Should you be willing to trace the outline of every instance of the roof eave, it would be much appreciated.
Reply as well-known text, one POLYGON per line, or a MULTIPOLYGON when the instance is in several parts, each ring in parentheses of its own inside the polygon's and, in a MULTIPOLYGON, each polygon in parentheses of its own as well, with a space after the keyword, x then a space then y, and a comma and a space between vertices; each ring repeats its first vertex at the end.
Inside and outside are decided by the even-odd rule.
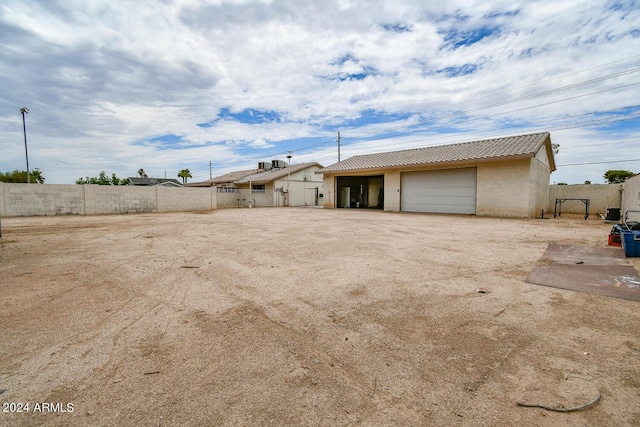
POLYGON ((528 154, 489 157, 465 160, 459 160, 423 163, 407 164, 392 166, 366 168, 350 169, 344 169, 329 171, 316 170, 316 173, 326 175, 333 175, 343 173, 376 172, 379 172, 389 170, 401 170, 411 168, 419 168, 437 166, 456 166, 473 165, 479 163, 483 163, 496 161, 513 160, 519 160, 531 158, 535 156, 535 153, 526 153, 528 154))

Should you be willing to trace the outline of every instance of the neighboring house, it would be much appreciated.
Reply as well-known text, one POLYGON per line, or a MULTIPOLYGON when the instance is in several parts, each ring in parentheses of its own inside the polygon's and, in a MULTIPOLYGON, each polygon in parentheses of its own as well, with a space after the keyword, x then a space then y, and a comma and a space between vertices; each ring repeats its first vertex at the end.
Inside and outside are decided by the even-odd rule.
POLYGON ((315 162, 290 165, 280 160, 274 160, 270 162, 260 162, 257 169, 231 172, 202 182, 187 184, 191 186, 217 186, 217 207, 243 207, 252 206, 259 207, 282 206, 321 206, 323 197, 322 190, 323 181, 321 176, 315 173, 323 167, 315 162))
POLYGON ((622 212, 623 220, 625 214, 628 213, 628 220, 640 221, 640 173, 634 176, 626 179, 623 184, 623 189, 622 212))
POLYGON ((137 186, 157 186, 182 187, 183 185, 177 179, 157 178, 152 178, 144 177, 140 178, 136 177, 128 177, 129 182, 128 185, 137 186))
POLYGON ((220 187, 235 187, 234 182, 241 179, 247 176, 256 173, 256 169, 252 169, 250 170, 234 171, 205 181, 192 183, 188 183, 187 186, 202 187, 209 187, 213 186, 220 187))
POLYGON ((317 172, 324 175, 324 207, 376 208, 392 211, 469 214, 532 218, 539 216, 546 207, 549 190, 550 173, 556 169, 553 150, 549 133, 532 134, 375 154, 355 156, 322 169, 317 172))

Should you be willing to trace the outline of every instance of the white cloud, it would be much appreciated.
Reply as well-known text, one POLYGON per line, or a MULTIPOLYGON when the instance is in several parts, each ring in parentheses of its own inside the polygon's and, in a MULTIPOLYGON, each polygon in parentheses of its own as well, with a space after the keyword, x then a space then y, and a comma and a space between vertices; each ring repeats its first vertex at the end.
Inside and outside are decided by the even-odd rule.
MULTIPOLYGON (((42 169, 49 182, 69 183, 83 175, 97 175, 100 169, 128 176, 141 167, 160 174, 190 167, 195 180, 208 178, 210 159, 220 173, 293 150, 295 158, 329 164, 335 160, 335 130, 339 125, 352 139, 343 147, 346 154, 491 136, 518 132, 503 125, 515 121, 533 122, 636 105, 640 85, 556 103, 547 103, 639 81, 637 73, 542 97, 467 114, 469 119, 481 119, 458 125, 467 132, 453 138, 432 136, 445 122, 438 118, 638 67, 640 9, 627 2, 564 0, 554 2, 472 1, 443 2, 339 0, 323 2, 166 0, 162 2, 88 1, 48 2, 6 0, 0 8, 0 77, 0 171, 25 168, 19 107, 30 107, 27 123, 31 166, 42 169), (422 133, 358 144, 359 138, 428 118, 427 139, 422 133), (275 112, 280 119, 258 123, 216 119, 223 107, 238 114, 244 110, 275 112), (372 110, 401 117, 390 123, 373 123, 354 128, 342 124, 372 110), (166 134, 182 138, 174 144, 141 143, 166 134)), ((636 139, 639 130, 627 127, 623 132, 596 131, 591 128, 552 131, 552 139, 568 149, 559 155, 559 163, 575 163, 619 154, 599 146, 580 148, 596 141, 636 139)), ((605 164, 587 168, 559 170, 555 175, 568 182, 597 181, 605 164)))

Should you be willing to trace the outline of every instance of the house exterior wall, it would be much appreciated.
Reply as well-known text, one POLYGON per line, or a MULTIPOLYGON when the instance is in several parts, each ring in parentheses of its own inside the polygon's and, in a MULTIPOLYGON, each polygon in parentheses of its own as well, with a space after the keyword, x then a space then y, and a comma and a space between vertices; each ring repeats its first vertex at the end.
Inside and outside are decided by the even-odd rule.
POLYGON ((0 183, 0 213, 3 217, 20 216, 55 215, 78 214, 82 215, 105 214, 116 214, 139 212, 163 212, 174 211, 207 210, 216 208, 216 199, 215 188, 208 187, 198 188, 147 187, 125 186, 75 185, 40 184, 18 184, 0 183))
MULTIPOLYGON (((534 218, 538 216, 542 216, 542 211, 547 209, 547 203, 549 196, 550 167, 549 164, 537 156, 531 159, 530 164, 529 214, 528 218, 534 218)), ((546 153, 545 151, 544 159, 546 159, 546 153)), ((540 150, 542 152, 544 148, 540 150)))
MULTIPOLYGON (((606 208, 621 208, 621 192, 623 184, 577 184, 575 185, 549 185, 549 191, 548 202, 545 211, 553 215, 556 199, 567 199, 574 198, 590 200, 590 214, 606 214, 606 208)), ((562 204, 562 213, 575 214, 584 214, 585 210, 585 204, 578 199, 577 201, 567 201, 562 204)))
MULTIPOLYGON (((278 191, 278 189, 288 190, 288 206, 311 206, 315 205, 315 193, 317 188, 319 193, 323 193, 323 179, 322 175, 315 174, 315 171, 319 169, 316 165, 311 167, 294 173, 288 176, 278 179, 273 182, 275 199, 274 200, 274 205, 283 206, 285 197, 284 193, 278 191)), ((319 199, 319 205, 323 203, 323 199, 319 199)))
MULTIPOLYGON (((640 211, 640 174, 627 179, 623 184, 623 186, 622 215, 627 211, 640 211)), ((631 220, 640 221, 640 213, 629 213, 629 219, 631 220)))
POLYGON ((337 181, 335 175, 325 174, 323 179, 323 183, 322 188, 324 196, 322 200, 322 206, 325 208, 335 208, 335 198, 337 181))
POLYGON ((481 163, 477 165, 477 215, 511 217, 529 217, 530 213, 529 205, 530 199, 530 165, 531 159, 522 159, 497 162, 481 163))
MULTIPOLYGON (((307 206, 315 204, 315 193, 317 187, 319 193, 323 193, 323 176, 313 173, 320 168, 313 166, 264 184, 251 184, 251 190, 248 182, 237 184, 232 188, 225 189, 221 188, 217 194, 217 207, 248 207, 250 200, 253 207, 272 207, 285 206, 288 197, 289 206, 307 206), (265 190, 254 190, 255 185, 265 185, 265 190), (288 194, 284 193, 288 190, 288 194)), ((318 202, 322 205, 322 198, 318 202)))

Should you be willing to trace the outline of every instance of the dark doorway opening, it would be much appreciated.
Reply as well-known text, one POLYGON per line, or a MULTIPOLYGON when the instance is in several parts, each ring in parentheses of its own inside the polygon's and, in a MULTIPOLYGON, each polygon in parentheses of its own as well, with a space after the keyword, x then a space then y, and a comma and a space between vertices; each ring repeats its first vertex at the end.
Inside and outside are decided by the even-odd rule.
POLYGON ((384 175, 376 175, 372 176, 341 176, 337 177, 336 207, 343 208, 378 209, 384 209, 384 175))

